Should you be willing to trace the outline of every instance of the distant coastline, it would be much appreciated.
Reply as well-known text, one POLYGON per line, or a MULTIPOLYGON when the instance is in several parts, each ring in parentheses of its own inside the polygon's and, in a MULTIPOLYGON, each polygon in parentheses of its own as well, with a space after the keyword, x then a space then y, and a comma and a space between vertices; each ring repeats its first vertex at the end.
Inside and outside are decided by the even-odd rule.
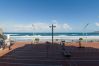
POLYGON ((99 31, 95 31, 92 33, 99 33, 99 31))

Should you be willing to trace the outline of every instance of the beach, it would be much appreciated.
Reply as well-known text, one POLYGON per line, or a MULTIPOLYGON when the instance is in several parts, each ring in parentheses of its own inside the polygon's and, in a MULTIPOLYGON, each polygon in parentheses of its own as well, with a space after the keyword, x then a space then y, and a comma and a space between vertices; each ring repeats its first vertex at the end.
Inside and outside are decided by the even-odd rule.
MULTIPOLYGON (((79 38, 83 38, 82 42, 87 42, 85 41, 90 42, 98 42, 99 40, 99 34, 97 33, 86 33, 88 34, 84 33, 86 34, 80 33, 54 33, 54 34, 53 38, 54 42, 60 42, 65 40, 65 42, 78 42, 79 40, 79 38)), ((3 33, 6 35, 10 35, 11 39, 15 40, 16 41, 32 41, 37 38, 38 40, 39 38, 39 42, 44 42, 48 41, 51 42, 52 40, 52 38, 51 33, 33 33, 35 34, 31 33, 3 33)))
MULTIPOLYGON (((55 36, 53 37, 54 39, 53 38, 54 42, 60 42, 65 40, 65 42, 79 42, 79 38, 83 38, 82 42, 87 42, 85 41, 90 42, 99 42, 99 36, 55 36)), ((44 42, 48 41, 51 42, 52 41, 52 37, 50 36, 11 36, 12 39, 16 41, 33 41, 33 39, 38 38, 39 40, 39 42, 44 42)))

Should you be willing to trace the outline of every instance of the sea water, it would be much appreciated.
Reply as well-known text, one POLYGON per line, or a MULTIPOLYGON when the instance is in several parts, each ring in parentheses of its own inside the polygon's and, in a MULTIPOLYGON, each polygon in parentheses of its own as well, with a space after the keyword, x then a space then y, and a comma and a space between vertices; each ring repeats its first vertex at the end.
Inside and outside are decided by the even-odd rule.
MULTIPOLYGON (((54 36, 54 41, 59 41, 59 42, 63 40, 67 41, 68 42, 75 41, 79 41, 79 38, 83 38, 83 40, 86 40, 87 38, 87 41, 93 41, 91 40, 95 41, 99 41, 99 33, 55 33, 53 34, 54 36)), ((41 42, 42 41, 51 41, 52 37, 52 33, 21 33, 17 32, 16 34, 15 32, 13 33, 14 32, 9 33, 7 32, 3 34, 8 35, 10 35, 11 38, 16 41, 32 41, 34 37, 35 38, 39 38, 41 42)))

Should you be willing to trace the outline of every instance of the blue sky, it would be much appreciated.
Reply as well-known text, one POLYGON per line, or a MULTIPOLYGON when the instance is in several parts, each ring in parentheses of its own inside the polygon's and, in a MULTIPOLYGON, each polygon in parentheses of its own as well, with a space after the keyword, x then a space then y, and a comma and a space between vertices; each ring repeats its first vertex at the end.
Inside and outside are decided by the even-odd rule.
POLYGON ((58 32, 78 32, 85 31, 89 32, 98 31, 99 29, 99 0, 0 0, 0 27, 2 27, 3 28, 5 32, 33 32, 31 31, 38 32, 49 32, 50 30, 50 28, 48 26, 52 24, 56 25, 55 31, 58 32), (88 23, 89 23, 88 27, 85 29, 82 28, 88 23), (33 29, 32 25, 33 23, 34 27, 33 29))

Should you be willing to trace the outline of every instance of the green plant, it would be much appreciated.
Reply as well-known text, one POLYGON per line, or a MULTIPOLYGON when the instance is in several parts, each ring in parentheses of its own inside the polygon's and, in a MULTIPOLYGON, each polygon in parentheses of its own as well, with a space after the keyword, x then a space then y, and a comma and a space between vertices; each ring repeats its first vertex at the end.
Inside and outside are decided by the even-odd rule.
POLYGON ((81 42, 83 39, 84 38, 79 38, 79 48, 81 48, 82 47, 81 42))
POLYGON ((35 38, 36 43, 40 42, 39 41, 39 38, 35 38))
POLYGON ((84 39, 83 38, 79 38, 80 41, 84 39))
POLYGON ((3 35, 0 34, 0 38, 4 39, 3 35))

